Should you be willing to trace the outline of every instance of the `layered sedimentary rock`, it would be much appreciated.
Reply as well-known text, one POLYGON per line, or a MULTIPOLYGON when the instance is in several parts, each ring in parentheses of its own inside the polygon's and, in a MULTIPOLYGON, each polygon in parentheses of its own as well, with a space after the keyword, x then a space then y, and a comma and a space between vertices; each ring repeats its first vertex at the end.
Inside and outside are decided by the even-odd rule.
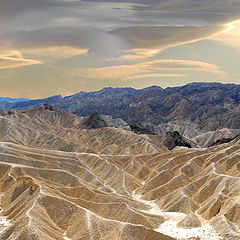
POLYGON ((240 139, 229 143, 202 149, 177 147, 170 152, 162 143, 160 136, 139 134, 119 128, 107 127, 87 130, 83 126, 84 119, 69 113, 63 113, 55 109, 50 109, 45 106, 21 112, 3 113, 0 117, 0 227, 0 239, 39 240, 68 239, 77 240, 144 239, 148 240, 193 239, 214 239, 219 240, 240 238, 240 139))

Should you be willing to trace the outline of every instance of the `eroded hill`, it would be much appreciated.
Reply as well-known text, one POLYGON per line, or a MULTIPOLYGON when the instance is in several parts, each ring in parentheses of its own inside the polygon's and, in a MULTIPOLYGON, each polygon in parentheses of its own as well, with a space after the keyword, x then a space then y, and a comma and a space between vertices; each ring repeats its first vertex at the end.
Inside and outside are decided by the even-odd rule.
POLYGON ((164 147, 159 136, 139 134, 121 128, 107 127, 87 130, 83 125, 85 119, 53 109, 39 107, 25 111, 5 113, 0 116, 0 186, 1 198, 0 233, 1 239, 41 240, 66 239, 78 240, 147 239, 165 240, 176 239, 211 239, 222 240, 229 239, 238 240, 240 236, 240 142, 238 138, 231 142, 208 148, 192 148, 178 147, 171 151, 164 147))

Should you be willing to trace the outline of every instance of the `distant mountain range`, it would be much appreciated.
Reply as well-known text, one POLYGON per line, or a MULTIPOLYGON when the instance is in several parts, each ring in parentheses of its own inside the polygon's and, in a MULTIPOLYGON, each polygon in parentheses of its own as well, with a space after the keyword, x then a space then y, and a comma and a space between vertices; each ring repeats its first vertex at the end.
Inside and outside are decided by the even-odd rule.
POLYGON ((4 97, 0 97, 0 104, 5 103, 14 103, 22 101, 28 101, 31 99, 23 98, 16 98, 4 97))
POLYGON ((81 92, 63 98, 59 95, 43 99, 33 100, 27 100, 15 102, 0 102, 0 109, 4 110, 17 109, 23 109, 36 106, 45 103, 53 104, 58 107, 63 111, 75 113, 80 116, 88 116, 96 112, 100 114, 109 115, 115 118, 120 118, 127 122, 132 124, 140 123, 157 125, 171 122, 174 123, 182 122, 186 126, 195 124, 196 128, 209 131, 223 128, 240 129, 240 85, 232 84, 210 83, 192 83, 179 87, 174 87, 163 89, 157 86, 154 86, 138 90, 131 88, 105 88, 99 91, 91 92, 81 92))

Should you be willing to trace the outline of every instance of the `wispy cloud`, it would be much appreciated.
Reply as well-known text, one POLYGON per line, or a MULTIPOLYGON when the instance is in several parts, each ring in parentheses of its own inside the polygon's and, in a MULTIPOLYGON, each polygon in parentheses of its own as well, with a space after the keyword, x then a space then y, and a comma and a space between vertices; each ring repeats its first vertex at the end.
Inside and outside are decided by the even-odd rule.
POLYGON ((13 50, 5 51, 7 50, 0 52, 0 69, 6 69, 20 67, 25 66, 38 64, 42 64, 42 62, 36 60, 23 58, 23 57, 21 53, 17 51, 11 51, 13 50))
MULTIPOLYGON (((231 46, 239 46, 239 25, 231 22, 240 18, 240 5, 238 0, 131 0, 17 0, 0 1, 0 68, 9 81, 1 80, 1 87, 8 92, 15 83, 19 84, 18 91, 24 94, 32 83, 32 95, 36 94, 40 96, 44 92, 44 96, 51 93, 55 94, 62 88, 67 92, 74 92, 77 88, 92 89, 100 88, 104 86, 121 86, 126 85, 135 87, 148 86, 150 77, 155 84, 161 84, 162 79, 165 78, 172 82, 172 86, 184 82, 198 79, 205 81, 218 80, 224 78, 226 82, 228 74, 224 74, 225 68, 214 58, 209 58, 204 55, 196 56, 192 47, 202 40, 211 39, 221 41, 231 46), (193 51, 189 56, 182 54, 180 48, 186 45, 193 51), (175 51, 171 56, 167 56, 167 51, 175 51), (36 65, 31 68, 20 68, 29 65, 36 65), (44 85, 39 83, 45 80, 49 84, 44 85), (137 79, 144 79, 142 82, 137 79), (218 67, 219 63, 222 68, 218 67)), ((224 52, 218 51, 220 57, 225 57, 224 52)))
POLYGON ((114 66, 98 68, 89 68, 67 69, 64 70, 65 74, 80 78, 113 80, 115 79, 125 81, 133 79, 141 78, 158 77, 158 78, 165 77, 181 77, 185 76, 185 71, 192 71, 209 72, 219 76, 225 75, 216 65, 198 61, 177 60, 173 59, 165 59, 163 60, 156 60, 147 62, 143 62, 135 64, 127 65, 114 66), (166 71, 170 71, 170 73, 166 73, 166 71), (184 70, 184 74, 180 72, 184 70))
POLYGON ((159 51, 170 47, 198 41, 209 38, 211 36, 221 31, 225 28, 222 26, 208 26, 206 27, 197 27, 199 28, 193 27, 141 27, 127 28, 115 31, 115 33, 125 37, 131 44, 133 50, 146 49, 158 49, 159 51))
POLYGON ((232 47, 239 48, 240 48, 240 20, 238 20, 225 24, 225 29, 221 32, 213 36, 211 39, 216 40, 222 42, 227 45, 232 47))
POLYGON ((15 1, 0 1, 1 27, 1 36, 7 38, 12 47, 26 48, 61 45, 88 49, 91 53, 102 57, 107 58, 119 55, 119 51, 123 50, 152 48, 160 50, 172 46, 206 38, 221 30, 222 23, 235 17, 234 13, 240 8, 234 1, 219 0, 207 1, 192 1, 188 0, 176 1, 157 1, 153 0, 149 1, 122 1, 122 3, 113 0, 105 1, 90 1, 44 0, 40 1, 34 0, 27 0, 15 1))
POLYGON ((79 55, 85 55, 88 53, 89 49, 80 48, 76 48, 69 46, 47 46, 45 47, 31 48, 27 48, 21 49, 22 54, 25 55, 30 56, 33 58, 41 59, 42 60, 46 62, 47 62, 50 60, 54 59, 54 60, 67 58, 79 55))

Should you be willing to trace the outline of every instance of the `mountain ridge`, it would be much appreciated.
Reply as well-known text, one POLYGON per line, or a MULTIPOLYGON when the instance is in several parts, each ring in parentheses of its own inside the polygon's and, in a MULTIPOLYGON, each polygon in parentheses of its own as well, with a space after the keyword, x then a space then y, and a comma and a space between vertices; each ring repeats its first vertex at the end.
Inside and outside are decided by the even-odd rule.
POLYGON ((33 100, 15 103, 8 103, 8 105, 0 105, 0 109, 4 110, 9 109, 23 109, 36 106, 45 103, 49 103, 55 105, 65 112, 72 112, 77 115, 82 116, 88 116, 96 112, 100 114, 109 115, 115 118, 120 118, 129 123, 151 123, 156 125, 166 123, 172 121, 182 121, 196 123, 200 129, 204 129, 208 131, 224 128, 240 129, 240 85, 233 84, 211 83, 192 83, 178 87, 171 87, 163 89, 157 86, 153 86, 139 90, 132 88, 105 88, 99 91, 89 92, 80 92, 69 96, 63 97, 59 95, 54 96, 44 99, 33 100))
POLYGON ((4 97, 0 97, 0 103, 8 102, 12 102, 27 101, 31 99, 25 98, 18 98, 4 97))

